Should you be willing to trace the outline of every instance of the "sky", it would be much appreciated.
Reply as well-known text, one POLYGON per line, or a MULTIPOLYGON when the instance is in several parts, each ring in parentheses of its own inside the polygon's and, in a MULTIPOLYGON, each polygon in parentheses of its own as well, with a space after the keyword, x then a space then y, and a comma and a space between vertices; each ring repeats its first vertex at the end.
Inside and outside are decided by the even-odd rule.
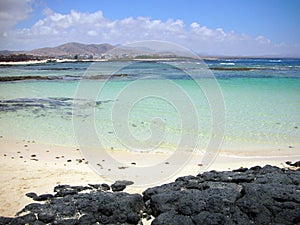
POLYGON ((300 0, 182 0, 172 1, 146 0, 142 1, 134 0, 41 0, 0 0, 0 50, 29 50, 44 47, 52 47, 69 42, 78 42, 88 44, 92 43, 126 44, 138 41, 153 40, 167 41, 181 45, 197 53, 205 55, 252 56, 289 56, 300 57, 300 0))

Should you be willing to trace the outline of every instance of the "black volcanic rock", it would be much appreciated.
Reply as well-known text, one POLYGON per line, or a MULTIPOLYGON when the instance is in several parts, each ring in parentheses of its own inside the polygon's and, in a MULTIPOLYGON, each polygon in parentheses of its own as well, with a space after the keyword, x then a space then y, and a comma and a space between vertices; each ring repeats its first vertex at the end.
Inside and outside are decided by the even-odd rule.
POLYGON ((300 197, 299 192, 300 172, 288 170, 268 165, 262 168, 260 167, 255 167, 248 169, 240 169, 233 171, 228 171, 220 172, 214 171, 206 172, 195 177, 193 176, 179 177, 175 182, 152 188, 147 189, 143 194, 145 205, 148 213, 155 217, 153 224, 157 225, 168 224, 264 224, 296 224, 300 223, 300 197))
POLYGON ((113 185, 112 183, 111 188, 113 192, 122 191, 127 187, 125 186, 132 185, 133 183, 132 181, 120 180, 118 181, 116 181, 113 185))
POLYGON ((296 167, 300 167, 300 161, 298 161, 294 163, 293 163, 289 161, 287 161, 286 164, 292 166, 296 167))
MULTIPOLYGON (((98 222, 101 224, 138 224, 141 218, 141 213, 144 209, 144 203, 141 195, 137 194, 130 194, 122 192, 115 193, 91 190, 87 188, 87 192, 81 193, 79 192, 66 195, 56 195, 43 204, 33 203, 26 206, 18 215, 22 214, 26 214, 26 215, 13 218, 0 217, 0 224, 69 224, 94 224, 98 222)), ((55 190, 61 193, 65 190, 69 191, 72 186, 65 185, 63 186, 58 186, 55 190)), ((83 189, 78 187, 77 187, 77 189, 83 189)), ((76 189, 76 185, 73 189, 76 189)))
POLYGON ((118 181, 111 185, 114 192, 108 192, 109 184, 91 184, 87 187, 81 186, 59 185, 53 189, 57 193, 53 196, 48 194, 40 195, 31 192, 26 195, 34 200, 48 200, 43 203, 32 203, 24 207, 15 218, 0 217, 0 224, 31 224, 35 225, 54 224, 77 224, 81 225, 100 224, 141 224, 142 218, 154 218, 152 225, 171 225, 224 224, 228 225, 237 224, 276 224, 289 225, 300 224, 300 171, 284 169, 268 165, 264 167, 241 168, 233 171, 216 172, 218 171, 211 171, 195 176, 178 177, 174 182, 144 190, 143 196, 136 194, 130 194, 116 190, 133 183, 129 181, 118 181))

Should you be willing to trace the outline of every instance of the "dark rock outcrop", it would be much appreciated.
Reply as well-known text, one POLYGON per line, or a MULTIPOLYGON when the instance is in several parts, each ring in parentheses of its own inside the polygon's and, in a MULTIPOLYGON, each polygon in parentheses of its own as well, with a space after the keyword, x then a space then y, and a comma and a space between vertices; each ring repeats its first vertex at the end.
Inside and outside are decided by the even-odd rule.
POLYGON ((262 167, 242 168, 237 170, 221 172, 214 171, 206 172, 195 177, 193 176, 180 177, 175 182, 148 189, 142 194, 147 207, 146 211, 155 217, 153 224, 157 225, 170 224, 255 224, 300 224, 300 172, 280 168, 271 166, 262 167))
POLYGON ((137 224, 141 219, 144 208, 144 203, 141 195, 137 194, 130 194, 123 192, 119 192, 115 193, 102 191, 102 187, 107 188, 107 185, 101 185, 92 187, 61 185, 54 187, 55 195, 42 195, 38 196, 34 193, 28 193, 27 196, 40 201, 42 197, 47 202, 43 203, 32 203, 28 205, 16 215, 23 215, 15 218, 10 218, 0 217, 0 224, 37 224, 87 224, 137 224))
POLYGON ((36 201, 46 201, 42 203, 32 203, 28 205, 14 218, 0 217, 0 224, 32 224, 36 225, 51 224, 81 224, 85 225, 100 224, 142 224, 142 218, 154 218, 152 225, 186 224, 190 225, 205 224, 247 224, 300 224, 300 171, 268 166, 262 167, 257 166, 249 169, 245 168, 222 172, 212 171, 194 176, 179 177, 174 182, 151 188, 144 191, 143 195, 121 192, 126 186, 133 183, 129 181, 118 181, 111 185, 112 192, 107 191, 111 188, 106 184, 91 184, 87 186, 79 186, 59 185, 54 188, 55 195, 46 194, 40 195, 31 192, 26 195, 36 201))

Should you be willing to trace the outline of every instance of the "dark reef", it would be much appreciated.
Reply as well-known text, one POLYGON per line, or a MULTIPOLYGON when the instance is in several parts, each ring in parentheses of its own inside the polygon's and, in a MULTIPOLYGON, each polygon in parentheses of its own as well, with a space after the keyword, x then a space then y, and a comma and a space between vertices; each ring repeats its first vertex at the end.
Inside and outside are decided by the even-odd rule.
POLYGON ((194 176, 179 177, 173 182, 145 190, 142 195, 122 192, 131 181, 118 181, 110 187, 106 184, 95 184, 87 186, 79 186, 59 185, 54 188, 55 195, 48 194, 40 195, 27 192, 27 196, 40 203, 32 203, 28 205, 14 218, 0 217, 0 224, 31 224, 35 225, 52 224, 142 224, 142 218, 148 219, 153 218, 152 225, 172 225, 218 224, 246 224, 300 224, 300 177, 299 162, 295 162, 293 170, 289 168, 283 169, 269 165, 262 167, 243 168, 231 171, 218 172, 212 171, 194 176))

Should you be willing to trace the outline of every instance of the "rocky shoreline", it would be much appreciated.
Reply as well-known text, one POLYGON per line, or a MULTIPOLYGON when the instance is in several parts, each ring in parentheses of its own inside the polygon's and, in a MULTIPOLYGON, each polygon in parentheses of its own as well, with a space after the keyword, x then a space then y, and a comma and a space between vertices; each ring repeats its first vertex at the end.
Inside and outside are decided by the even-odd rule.
POLYGON ((14 218, 0 217, 0 224, 32 224, 36 225, 51 224, 81 224, 86 225, 91 224, 141 224, 146 220, 152 220, 152 225, 183 224, 278 224, 300 224, 300 161, 295 163, 287 162, 288 168, 280 168, 268 165, 263 167, 241 168, 236 170, 219 172, 211 171, 195 176, 178 177, 174 182, 147 189, 141 194, 129 194, 123 191, 127 185, 131 185, 132 181, 118 181, 110 186, 106 184, 91 184, 87 186, 79 186, 59 185, 54 188, 54 195, 50 194, 37 195, 33 192, 26 194, 36 202, 24 207, 14 218))

